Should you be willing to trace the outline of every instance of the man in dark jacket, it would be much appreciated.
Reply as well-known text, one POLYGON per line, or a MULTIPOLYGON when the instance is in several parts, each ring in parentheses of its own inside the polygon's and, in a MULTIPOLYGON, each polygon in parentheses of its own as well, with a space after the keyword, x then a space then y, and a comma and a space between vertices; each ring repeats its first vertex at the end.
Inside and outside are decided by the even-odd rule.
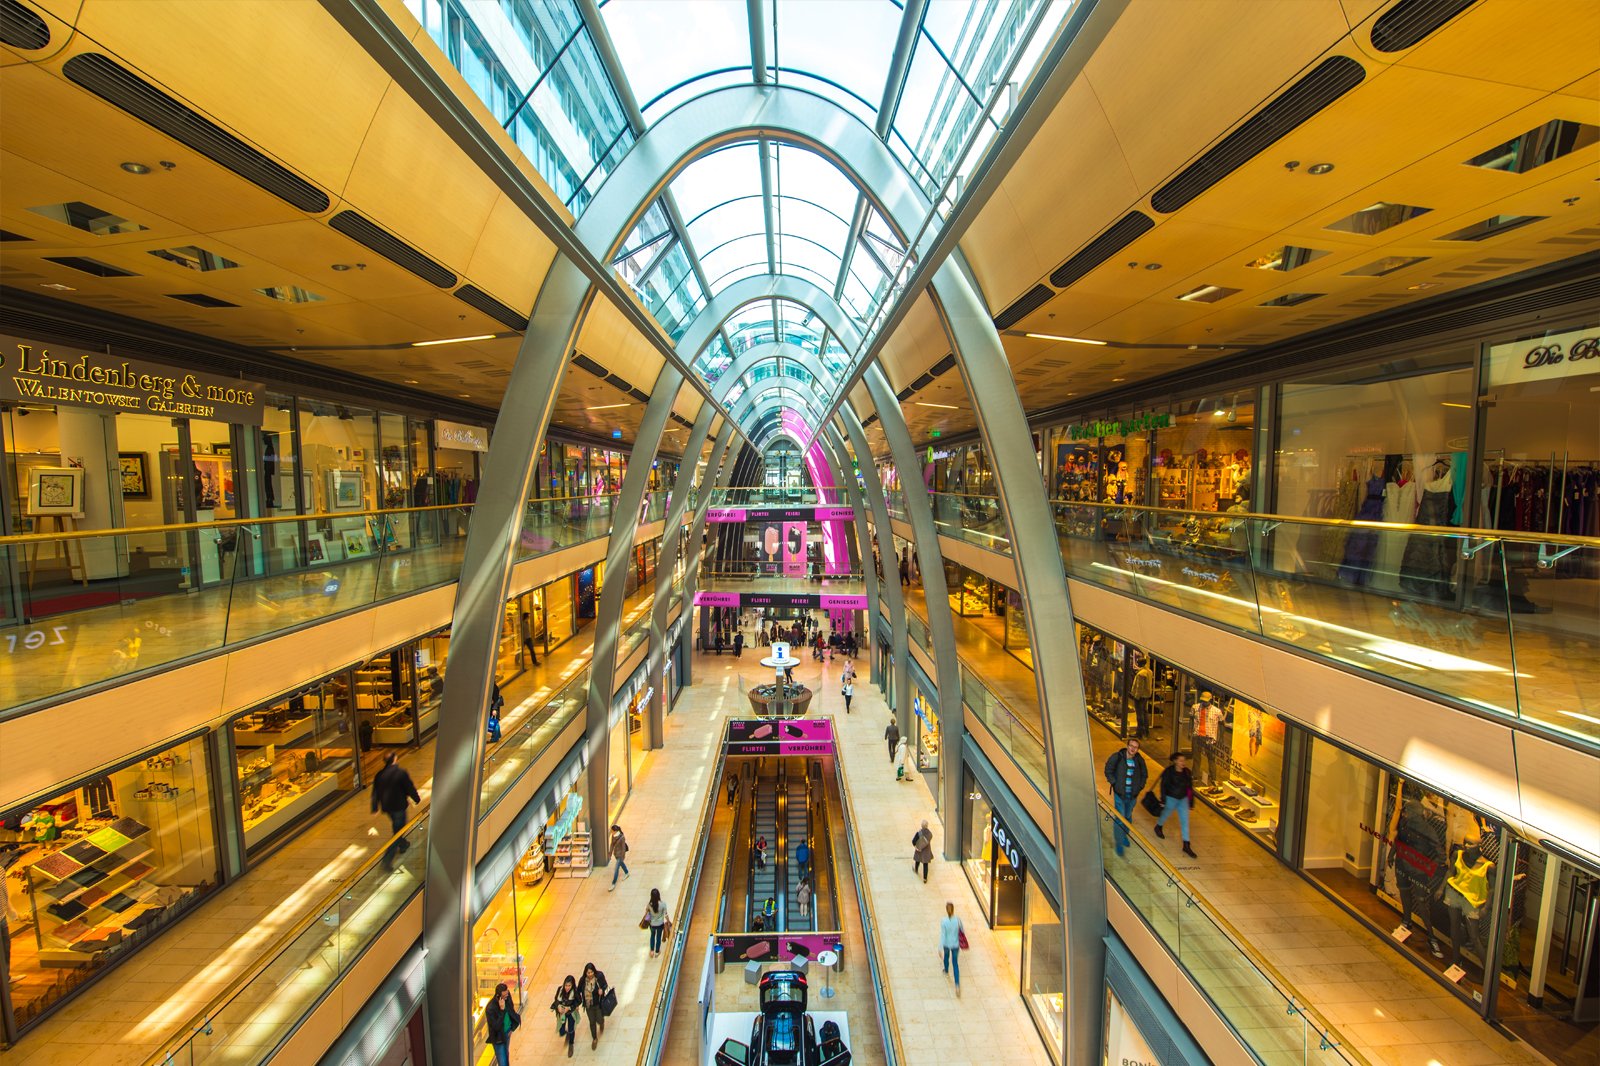
MULTIPOLYGON (((408 772, 397 763, 395 754, 391 751, 385 755, 385 765, 373 779, 371 806, 373 814, 381 811, 390 818, 392 835, 398 834, 407 822, 407 807, 409 802, 420 803, 420 797, 408 772)), ((409 843, 396 836, 385 853, 384 868, 392 870, 397 856, 409 848, 409 843)))
POLYGON ((1192 858, 1197 857, 1190 844, 1190 812, 1194 804, 1193 775, 1187 764, 1187 753, 1179 752, 1173 754, 1171 763, 1163 772, 1159 780, 1160 791, 1164 799, 1164 809, 1154 826, 1157 837, 1165 837, 1163 825, 1172 814, 1177 813, 1182 839, 1182 852, 1192 858))
MULTIPOLYGON (((1109 784, 1115 809, 1122 818, 1131 823, 1138 798, 1147 781, 1148 773, 1144 758, 1139 753, 1139 740, 1130 736, 1125 749, 1115 752, 1108 758, 1103 772, 1109 784)), ((1129 841, 1126 827, 1121 820, 1114 822, 1114 835, 1116 854, 1122 856, 1129 841)))
POLYGON ((891 720, 885 732, 885 737, 887 744, 889 759, 891 763, 894 761, 896 749, 900 739, 900 732, 896 722, 891 720))

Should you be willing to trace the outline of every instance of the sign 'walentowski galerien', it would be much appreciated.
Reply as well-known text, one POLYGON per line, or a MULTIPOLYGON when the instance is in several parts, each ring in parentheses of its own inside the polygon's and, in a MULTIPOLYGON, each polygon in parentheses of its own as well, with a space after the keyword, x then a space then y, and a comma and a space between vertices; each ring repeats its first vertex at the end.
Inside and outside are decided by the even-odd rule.
POLYGON ((260 384, 174 370, 160 365, 102 354, 73 351, 5 337, 0 349, 0 399, 21 402, 74 405, 114 412, 155 414, 178 418, 193 418, 258 426, 262 423, 263 388, 260 384))

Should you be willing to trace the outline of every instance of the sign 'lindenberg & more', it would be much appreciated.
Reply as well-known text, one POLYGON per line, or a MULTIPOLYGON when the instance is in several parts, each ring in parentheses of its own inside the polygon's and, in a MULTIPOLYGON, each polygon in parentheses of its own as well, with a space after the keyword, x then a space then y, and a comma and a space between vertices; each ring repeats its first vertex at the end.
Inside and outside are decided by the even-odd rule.
POLYGON ((142 413, 255 425, 262 424, 262 385, 203 374, 178 372, 155 364, 82 352, 58 354, 48 347, 8 338, 0 350, 0 399, 22 402, 75 405, 115 412, 142 413))

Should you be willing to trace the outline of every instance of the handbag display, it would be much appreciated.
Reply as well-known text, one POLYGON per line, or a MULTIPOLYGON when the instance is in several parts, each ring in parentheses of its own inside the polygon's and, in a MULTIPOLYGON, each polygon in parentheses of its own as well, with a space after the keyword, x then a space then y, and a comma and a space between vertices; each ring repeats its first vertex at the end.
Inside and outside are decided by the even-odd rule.
POLYGON ((1158 798, 1154 789, 1144 793, 1141 803, 1145 810, 1153 816, 1159 817, 1164 812, 1164 802, 1158 798))

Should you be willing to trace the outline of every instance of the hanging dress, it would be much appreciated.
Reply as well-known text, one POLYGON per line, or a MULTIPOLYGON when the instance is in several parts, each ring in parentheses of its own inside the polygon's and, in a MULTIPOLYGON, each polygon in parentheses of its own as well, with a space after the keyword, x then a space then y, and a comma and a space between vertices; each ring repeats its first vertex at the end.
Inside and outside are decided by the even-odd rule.
MULTIPOLYGON (((1409 524, 1414 522, 1420 497, 1418 483, 1407 474, 1398 474, 1399 480, 1388 482, 1385 491, 1382 519, 1385 523, 1409 524)), ((1407 534, 1397 531, 1380 533, 1377 560, 1373 584, 1390 589, 1398 588, 1399 574, 1407 534)))
MULTIPOLYGON (((1368 584, 1373 576, 1373 564, 1378 551, 1379 531, 1371 529, 1358 528, 1350 530, 1346 538, 1343 562, 1338 572, 1339 578, 1344 583, 1360 586, 1368 584)), ((1373 477, 1366 482, 1366 495, 1354 516, 1355 520, 1376 522, 1384 520, 1385 500, 1385 481, 1380 477, 1373 477)))
MULTIPOLYGON (((1407 591, 1436 600, 1447 600, 1452 595, 1450 577, 1459 553, 1454 538, 1439 534, 1415 533, 1408 535, 1401 563, 1401 587, 1407 591)), ((1440 478, 1423 484, 1423 493, 1415 521, 1419 525, 1448 526, 1455 506, 1452 493, 1453 475, 1447 470, 1440 478)))

